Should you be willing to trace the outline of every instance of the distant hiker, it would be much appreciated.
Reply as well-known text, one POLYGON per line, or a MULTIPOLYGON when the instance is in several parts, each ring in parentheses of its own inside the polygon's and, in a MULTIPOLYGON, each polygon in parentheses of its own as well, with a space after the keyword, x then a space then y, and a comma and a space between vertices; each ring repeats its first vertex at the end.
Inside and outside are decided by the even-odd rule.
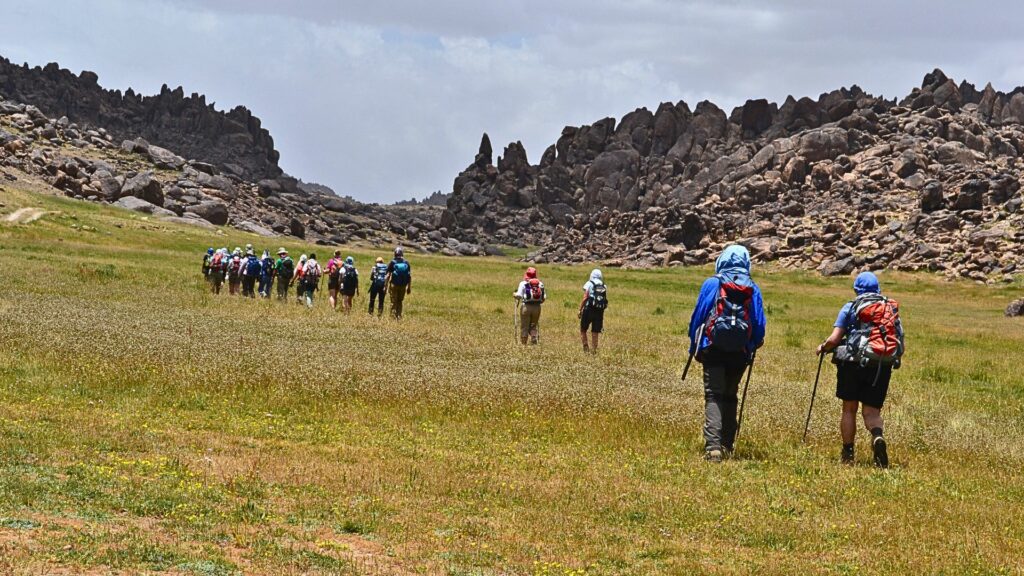
POLYGON ((226 276, 227 266, 229 257, 226 248, 221 248, 215 252, 211 258, 209 270, 207 274, 207 278, 211 285, 211 290, 213 294, 219 294, 226 276))
POLYGON ((227 279, 229 286, 229 294, 234 295, 239 294, 240 290, 242 274, 242 256, 241 249, 236 247, 232 253, 231 259, 227 263, 227 279))
POLYGON ((274 275, 277 280, 277 295, 278 299, 283 301, 287 299, 288 291, 293 279, 295 270, 295 265, 285 248, 281 247, 278 251, 278 258, 274 266, 274 275))
POLYGON ((394 259, 388 264, 387 273, 387 284, 391 302, 391 313, 394 318, 401 319, 403 312, 403 303, 405 296, 412 292, 411 264, 404 258, 404 249, 399 246, 394 249, 394 259))
POLYGON ((737 397, 740 381, 756 350, 763 344, 766 322, 760 290, 750 277, 750 257, 746 248, 735 244, 726 248, 716 262, 716 275, 704 281, 689 324, 690 352, 703 366, 703 375, 705 402, 705 418, 703 430, 705 445, 705 460, 717 462, 733 450, 737 427, 737 397))
POLYGON ((314 294, 319 288, 320 281, 323 273, 322 267, 317 262, 315 253, 311 253, 302 268, 303 268, 301 283, 306 306, 311 309, 313 305, 314 294))
POLYGON ((519 303, 520 339, 523 345, 539 343, 539 322, 541 314, 541 307, 546 298, 546 292, 543 283, 538 279, 537 270, 533 267, 528 267, 522 280, 513 295, 519 303))
POLYGON ((608 305, 607 288, 604 283, 602 272, 598 269, 594 269, 591 273, 589 280, 583 287, 584 296, 580 306, 578 316, 580 320, 580 334, 584 352, 592 352, 596 354, 598 350, 599 337, 603 330, 603 320, 604 312, 608 305), (588 346, 587 331, 591 330, 591 341, 588 346))
POLYGON ((341 287, 341 274, 344 261, 341 257, 341 250, 336 250, 332 258, 329 259, 326 268, 326 272, 328 280, 328 284, 329 302, 332 310, 336 310, 338 293, 341 287))
POLYGON ((375 301, 378 301, 378 317, 383 314, 385 296, 387 283, 388 267, 384 262, 383 257, 377 257, 376 262, 371 272, 369 292, 369 302, 368 313, 372 315, 373 313, 375 301))
POLYGON ((242 286, 242 296, 251 298, 255 298, 256 283, 261 273, 261 261, 255 254, 254 250, 249 248, 241 262, 242 286))
POLYGON ((840 460, 847 464, 853 464, 857 409, 860 404, 864 424, 871 434, 871 443, 875 465, 881 468, 888 468, 887 444, 883 436, 883 421, 881 412, 887 393, 893 369, 899 368, 904 350, 904 335, 897 302, 882 296, 879 281, 872 272, 863 272, 856 277, 854 284, 856 298, 843 306, 835 322, 832 334, 817 349, 818 355, 834 351, 832 362, 837 365, 837 382, 836 397, 842 400, 842 411, 840 427, 843 446, 840 460))
POLYGON ((209 281, 209 276, 210 264, 214 254, 214 250, 211 246, 206 252, 203 259, 202 268, 202 273, 205 280, 209 281))
POLYGON ((304 286, 302 281, 305 270, 305 265, 308 258, 306 254, 302 254, 295 269, 292 281, 296 288, 296 301, 301 304, 304 298, 304 286))
POLYGON ((358 272, 354 264, 354 260, 352 256, 348 256, 345 260, 340 273, 341 279, 341 285, 340 290, 343 300, 343 309, 346 314, 350 313, 352 306, 353 297, 358 294, 359 288, 359 283, 358 272))
POLYGON ((258 292, 262 298, 269 298, 271 294, 275 267, 275 261, 270 255, 268 251, 264 250, 261 259, 261 267, 259 279, 259 287, 258 292))

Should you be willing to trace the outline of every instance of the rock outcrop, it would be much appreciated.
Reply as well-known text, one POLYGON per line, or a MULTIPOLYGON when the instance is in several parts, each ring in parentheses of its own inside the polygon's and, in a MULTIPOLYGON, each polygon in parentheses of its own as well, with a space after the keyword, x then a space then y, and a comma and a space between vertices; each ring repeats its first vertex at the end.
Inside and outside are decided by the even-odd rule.
POLYGON ((647 266, 706 263, 727 243, 739 242, 749 247, 755 258, 838 275, 869 267, 932 271, 979 280, 1007 279, 1024 268, 1024 215, 1021 192, 1024 170, 1024 89, 1001 94, 988 85, 980 92, 968 83, 955 84, 938 69, 925 77, 921 87, 899 101, 873 97, 856 86, 821 95, 817 100, 790 97, 781 105, 755 99, 727 114, 711 102, 701 102, 692 110, 685 102, 661 104, 655 112, 640 108, 617 121, 608 117, 588 126, 566 128, 533 166, 520 142, 511 143, 494 165, 490 140, 485 135, 473 163, 456 178, 440 225, 464 242, 540 246, 526 258, 535 262, 603 261, 612 265, 647 266))

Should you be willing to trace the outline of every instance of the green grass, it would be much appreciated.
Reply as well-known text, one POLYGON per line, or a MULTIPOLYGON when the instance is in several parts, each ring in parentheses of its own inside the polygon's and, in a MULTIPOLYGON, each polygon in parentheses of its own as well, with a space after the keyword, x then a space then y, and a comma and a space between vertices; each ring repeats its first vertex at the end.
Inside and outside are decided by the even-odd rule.
MULTIPOLYGON (((99 206, 9 189, 0 192, 0 216, 29 205, 53 212, 31 225, 0 224, 0 387, 0 573, 87 572, 205 574, 556 574, 807 573, 820 574, 1012 574, 1024 571, 1024 379, 1020 368, 1024 323, 1000 315, 1020 286, 989 288, 919 275, 883 274, 886 292, 900 300, 909 337, 905 368, 896 373, 885 412, 893 470, 872 470, 864 432, 859 430, 858 467, 838 466, 838 409, 831 366, 825 368, 807 446, 799 441, 816 363, 813 351, 850 295, 849 281, 761 267, 755 272, 769 306, 769 334, 754 373, 736 458, 716 467, 701 462, 702 395, 695 376, 680 385, 686 322, 705 269, 606 271, 611 303, 599 357, 580 353, 574 311, 591 266, 539 266, 552 301, 543 308, 541 347, 525 350, 513 344, 511 295, 524 267, 506 259, 457 259, 411 255, 416 282, 403 323, 330 313, 322 297, 316 309, 209 295, 197 273, 204 248, 255 243, 258 249, 282 245, 226 229, 218 233, 167 225, 99 206)), ((366 270, 378 252, 351 246, 358 265, 366 270)), ((331 251, 283 242, 292 252, 331 251)))

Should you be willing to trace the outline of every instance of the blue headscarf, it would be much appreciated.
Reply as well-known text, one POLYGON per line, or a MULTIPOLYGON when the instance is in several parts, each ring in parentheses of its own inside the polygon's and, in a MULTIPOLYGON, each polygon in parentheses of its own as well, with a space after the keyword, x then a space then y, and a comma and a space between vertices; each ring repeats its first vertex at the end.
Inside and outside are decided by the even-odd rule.
POLYGON ((749 282, 750 268, 751 265, 749 252, 746 248, 740 245, 729 245, 722 253, 716 261, 715 273, 721 275, 732 281, 740 283, 749 282))
POLYGON ((859 274, 856 278, 853 285, 855 293, 859 295, 867 293, 880 293, 880 285, 878 279, 875 274, 869 271, 866 271, 859 274))
POLYGON ((351 266, 354 265, 354 261, 353 257, 349 256, 345 258, 345 263, 351 266))
POLYGON ((207 251, 207 255, 212 255, 214 254, 214 250, 211 246, 207 251))

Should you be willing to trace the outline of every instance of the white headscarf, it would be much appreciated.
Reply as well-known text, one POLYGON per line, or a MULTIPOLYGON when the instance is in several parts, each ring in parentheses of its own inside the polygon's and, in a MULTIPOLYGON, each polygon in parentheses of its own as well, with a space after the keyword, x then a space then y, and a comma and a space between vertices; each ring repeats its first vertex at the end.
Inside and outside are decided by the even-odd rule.
POLYGON ((602 273, 600 269, 594 269, 591 273, 589 281, 593 284, 603 284, 603 277, 602 273))

